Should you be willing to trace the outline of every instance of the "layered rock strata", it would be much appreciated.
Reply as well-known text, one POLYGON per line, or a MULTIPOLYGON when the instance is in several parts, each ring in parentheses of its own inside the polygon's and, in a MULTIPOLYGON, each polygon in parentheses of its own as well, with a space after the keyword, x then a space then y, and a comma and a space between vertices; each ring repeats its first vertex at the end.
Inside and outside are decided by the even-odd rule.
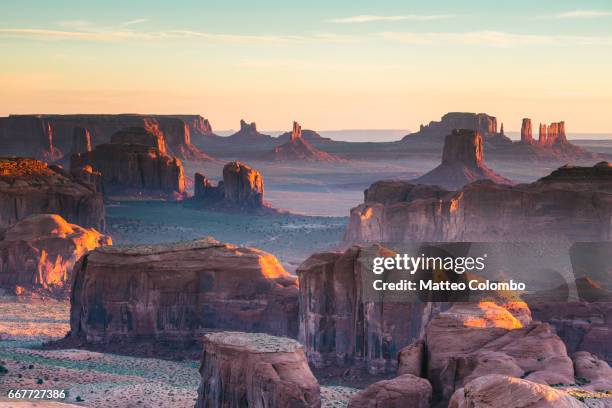
POLYGON ((577 241, 607 241, 612 239, 612 168, 609 163, 603 162, 591 167, 563 167, 534 183, 511 186, 482 181, 470 184, 455 192, 436 187, 425 187, 402 181, 380 181, 371 185, 364 193, 364 203, 351 210, 351 216, 345 239, 350 242, 477 242, 514 241, 519 242, 544 240, 577 241))
POLYGON ((205 335, 204 340, 204 348, 200 369, 201 379, 196 408, 218 407, 233 408, 251 407, 298 408, 319 408, 321 404, 320 388, 308 365, 302 346, 294 340, 255 333, 219 332, 205 335))
POLYGON ((58 214, 69 222, 87 228, 94 228, 100 231, 105 231, 105 209, 102 195, 96 192, 94 187, 67 173, 58 167, 50 166, 43 162, 32 159, 20 158, 1 158, 0 163, 0 228, 10 226, 32 214, 49 213, 58 214))
POLYGON ((75 266, 71 302, 71 336, 93 343, 121 341, 151 340, 196 345, 207 330, 236 330, 267 333, 297 338, 298 290, 296 279, 287 273, 273 255, 253 248, 231 246, 209 238, 192 241, 148 246, 98 248, 83 257, 75 266))

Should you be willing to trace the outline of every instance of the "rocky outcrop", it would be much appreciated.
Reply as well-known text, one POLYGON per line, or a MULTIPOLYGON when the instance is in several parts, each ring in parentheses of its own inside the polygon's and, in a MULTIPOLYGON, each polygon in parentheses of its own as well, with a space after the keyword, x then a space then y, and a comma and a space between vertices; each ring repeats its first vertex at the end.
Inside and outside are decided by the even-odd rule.
POLYGON ((55 160, 61 157, 62 153, 58 148, 54 142, 54 127, 47 121, 39 116, 31 115, 11 115, 9 116, 0 118, 0 156, 21 156, 32 157, 47 161, 55 160))
POLYGON ((165 145, 163 137, 159 134, 150 132, 143 128, 129 128, 118 132, 112 137, 110 143, 97 146, 93 151, 72 156, 71 161, 71 169, 77 169, 89 165, 93 170, 102 174, 104 193, 111 195, 154 196, 177 198, 182 196, 185 190, 185 182, 182 163, 179 159, 165 154, 165 145))
POLYGON ((74 177, 55 166, 49 166, 43 162, 32 159, 20 158, 1 158, 0 163, 0 228, 10 226, 32 214, 49 213, 58 214, 69 222, 88 228, 94 228, 100 231, 105 231, 105 212, 103 198, 92 186, 74 177))
POLYGON ((27 290, 36 290, 43 289, 58 293, 67 292, 71 279, 73 267, 77 260, 87 252, 100 246, 113 244, 111 238, 98 232, 94 229, 88 229, 66 222, 61 216, 54 214, 38 214, 28 216, 0 233, 0 287, 12 289, 16 287, 21 287, 27 290))
POLYGON ((563 167, 534 183, 509 186, 483 181, 470 184, 455 192, 450 192, 440 188, 424 188, 409 182, 395 181, 378 181, 365 191, 364 203, 351 210, 351 216, 345 239, 350 242, 494 242, 498 241, 519 242, 544 240, 549 241, 607 241, 612 239, 612 168, 606 161, 591 167, 563 167))
POLYGON ((301 345, 293 340, 261 334, 230 332, 219 332, 205 335, 204 340, 204 348, 200 369, 201 379, 196 408, 220 407, 229 408, 255 407, 294 408, 317 408, 321 406, 320 388, 308 365, 301 345))
POLYGON ((442 162, 439 166, 415 180, 415 183, 438 185, 450 189, 457 189, 478 180, 489 180, 499 184, 512 184, 511 181, 497 174, 488 167, 484 161, 484 145, 480 134, 470 130, 453 130, 451 134, 446 137, 442 157, 442 162))
POLYGON ((260 133, 257 129, 257 126, 255 122, 247 123, 245 120, 241 119, 240 124, 240 130, 237 132, 227 137, 227 141, 233 144, 239 144, 246 143, 247 145, 250 143, 263 143, 273 141, 272 136, 265 134, 260 133))
POLYGON ((418 408, 429 408, 432 397, 432 389, 430 383, 425 379, 414 376, 409 374, 405 374, 390 380, 385 380, 377 382, 369 386, 365 389, 355 394, 349 401, 348 408, 377 408, 381 407, 390 408, 401 408, 405 407, 418 408))
POLYGON ((293 128, 289 140, 285 143, 274 148, 272 152, 267 155, 267 159, 275 161, 296 161, 319 162, 335 162, 340 160, 340 159, 316 148, 309 142, 302 137, 302 131, 301 127, 297 122, 293 122, 293 128))
POLYGON ((200 173, 196 173, 194 179, 194 196, 193 200, 197 205, 212 209, 232 211, 263 212, 269 212, 274 211, 264 199, 264 185, 263 176, 256 170, 238 161, 234 161, 225 165, 223 169, 223 181, 219 182, 216 186, 208 179, 200 173))
POLYGON ((71 304, 71 336, 92 343, 123 341, 152 340, 189 345, 198 344, 203 333, 209 330, 236 330, 252 332, 263 332, 282 336, 297 337, 298 289, 295 278, 288 274, 273 255, 256 249, 223 244, 210 238, 178 243, 128 247, 101 247, 87 254, 75 265, 71 304))
POLYGON ((533 139, 532 128, 532 124, 531 119, 527 118, 524 118, 522 122, 521 133, 521 142, 524 143, 531 144, 535 141, 533 139))
POLYGON ((556 384, 571 384, 574 380, 573 364, 567 353, 565 345, 548 324, 542 323, 530 323, 525 313, 517 313, 516 307, 506 308, 500 307, 488 302, 482 302, 475 304, 456 304, 450 309, 437 315, 427 327, 425 346, 427 350, 427 377, 431 382, 434 392, 434 398, 447 402, 454 392, 463 387, 472 380, 487 374, 501 374, 541 383, 556 384))
POLYGON ((606 361, 600 359, 592 353, 582 351, 574 354, 573 358, 576 378, 585 383, 584 388, 585 388, 595 391, 612 391, 612 369, 606 361))
MULTIPOLYGON (((352 247, 343 253, 327 252, 314 254, 297 268, 300 291, 300 341, 304 346, 309 360, 315 367, 355 365, 364 365, 370 373, 394 372, 397 367, 397 355, 398 351, 424 335, 426 324, 435 313, 437 305, 433 303, 406 302, 402 303, 374 301, 366 297, 362 285, 363 274, 372 274, 368 265, 362 265, 360 258, 364 249, 360 247, 352 247)), ((388 253, 389 251, 381 247, 368 248, 367 253, 373 252, 388 253)))
POLYGON ((418 377, 422 377, 425 375, 424 368, 424 363, 426 362, 425 349, 425 344, 423 340, 419 340, 400 350, 398 354, 398 368, 397 373, 398 375, 411 374, 418 377))
POLYGON ((194 136, 198 137, 203 136, 215 136, 213 132, 212 126, 209 120, 205 118, 200 115, 170 115, 173 117, 180 119, 186 123, 189 128, 189 132, 192 137, 194 136))
POLYGON ((547 408, 582 408, 586 407, 577 399, 565 392, 543 384, 505 375, 493 374, 477 378, 467 384, 455 393, 449 403, 449 408, 478 408, 503 407, 526 408, 530 407, 547 408))

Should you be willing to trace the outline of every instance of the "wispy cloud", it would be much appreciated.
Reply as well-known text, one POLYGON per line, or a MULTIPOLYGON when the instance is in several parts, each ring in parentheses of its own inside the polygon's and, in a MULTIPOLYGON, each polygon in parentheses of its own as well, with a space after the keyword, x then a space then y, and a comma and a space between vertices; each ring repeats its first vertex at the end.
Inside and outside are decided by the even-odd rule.
POLYGON ((358 15, 354 16, 330 19, 329 22, 341 24, 348 24, 363 23, 385 21, 401 21, 405 20, 420 21, 426 21, 446 19, 454 17, 453 15, 394 15, 390 16, 370 15, 358 15))
POLYGON ((555 45, 612 45, 612 36, 580 36, 558 35, 521 34, 498 31, 473 31, 471 32, 450 32, 446 33, 434 32, 384 32, 377 34, 387 40, 410 44, 421 45, 476 45, 496 47, 505 47, 555 45))
POLYGON ((141 24, 149 21, 149 19, 145 18, 137 18, 139 19, 134 19, 126 21, 120 24, 122 26, 129 26, 139 24, 141 24))
POLYGON ((541 18, 554 19, 568 19, 591 18, 595 18, 608 17, 612 16, 612 11, 598 10, 574 10, 543 16, 541 18))

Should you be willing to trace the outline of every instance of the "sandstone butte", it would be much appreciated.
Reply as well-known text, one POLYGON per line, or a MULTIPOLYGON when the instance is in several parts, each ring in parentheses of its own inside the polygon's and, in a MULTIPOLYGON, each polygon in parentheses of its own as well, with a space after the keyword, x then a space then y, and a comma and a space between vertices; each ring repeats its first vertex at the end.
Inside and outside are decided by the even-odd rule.
POLYGON ((94 186, 71 175, 56 166, 52 166, 37 160, 25 158, 0 158, 0 228, 5 228, 19 221, 32 214, 47 213, 57 214, 70 223, 76 224, 86 228, 93 228, 103 232, 105 228, 105 210, 102 195, 96 191, 94 186))
POLYGON ((161 135, 168 147, 168 153, 183 159, 192 160, 212 160, 212 158, 200 150, 191 143, 191 136, 200 137, 212 134, 210 123, 199 115, 168 115, 108 114, 44 115, 12 115, 0 118, 0 154, 36 157, 47 161, 60 159, 63 155, 66 162, 73 148, 73 136, 78 129, 83 129, 90 134, 92 146, 109 143, 112 135, 121 130, 132 127, 145 127, 148 131, 161 135))
POLYGON ((241 211, 255 213, 275 213, 279 211, 274 209, 264 200, 264 179, 260 172, 239 161, 235 161, 226 164, 223 169, 223 180, 216 185, 200 173, 195 173, 194 182, 194 196, 191 202, 200 207, 224 211, 241 211))
POLYGON ((142 127, 135 127, 119 131, 113 135, 109 143, 99 145, 91 151, 73 155, 71 159, 71 172, 89 165, 95 171, 101 173, 104 194, 120 196, 146 196, 178 198, 183 197, 185 190, 185 182, 182 163, 178 158, 167 154, 167 147, 163 135, 146 130, 142 127))
POLYGON ((98 232, 94 229, 87 229, 67 222, 57 214, 35 214, 26 217, 15 224, 0 232, 0 287, 12 290, 16 292, 25 291, 47 290, 59 295, 66 294, 70 286, 73 267, 77 260, 87 252, 101 246, 113 244, 111 238, 98 232))
POLYGON ((328 153, 315 148, 311 143, 302 136, 302 130, 300 125, 294 121, 293 124, 293 128, 288 141, 281 145, 274 148, 272 152, 267 155, 267 159, 274 161, 295 161, 318 162, 338 162, 340 159, 328 153))
POLYGON ((601 162, 592 167, 564 166, 536 182, 511 186, 499 184, 489 181, 478 181, 467 185, 456 191, 449 191, 440 187, 420 185, 405 181, 377 181, 364 191, 364 203, 352 209, 345 239, 349 242, 511 242, 540 241, 607 241, 612 239, 612 166, 607 162, 601 162), (541 208, 547 208, 546 213, 541 212, 541 208))
POLYGON ((296 278, 288 274, 273 255, 256 249, 223 244, 210 238, 191 241, 145 246, 121 247, 102 247, 89 252, 75 265, 71 301, 71 337, 98 344, 144 339, 183 344, 187 347, 199 344, 206 330, 236 330, 267 333, 297 338, 298 290, 296 278))
POLYGON ((320 387, 309 367, 301 345, 294 340, 257 333, 220 332, 205 335, 200 371, 201 377, 196 408, 217 407, 237 408, 244 407, 307 408, 321 408, 320 387))
POLYGON ((512 184, 511 181, 497 174, 486 165, 484 159, 484 144, 481 134, 471 130, 460 129, 462 130, 454 130, 445 139, 442 157, 442 163, 436 168, 414 180, 415 183, 437 185, 449 189, 457 189, 462 187, 467 184, 480 180, 490 180, 499 184, 512 184))

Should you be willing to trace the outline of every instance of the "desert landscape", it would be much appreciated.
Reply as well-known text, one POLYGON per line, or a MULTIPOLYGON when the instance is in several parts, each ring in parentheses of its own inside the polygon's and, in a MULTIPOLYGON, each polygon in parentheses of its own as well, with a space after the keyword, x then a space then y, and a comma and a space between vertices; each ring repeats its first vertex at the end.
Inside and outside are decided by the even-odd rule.
POLYGON ((511 5, 407 2, 403 4, 208 4, 188 0, 174 4, 84 4, 66 0, 44 10, 9 0, 0 15, 0 49, 7 61, 0 69, 0 407, 15 408, 549 408, 612 407, 612 132, 608 115, 611 104, 609 5, 593 0, 574 11, 561 1, 511 5), (544 64, 544 55, 564 60, 562 65, 544 64))

